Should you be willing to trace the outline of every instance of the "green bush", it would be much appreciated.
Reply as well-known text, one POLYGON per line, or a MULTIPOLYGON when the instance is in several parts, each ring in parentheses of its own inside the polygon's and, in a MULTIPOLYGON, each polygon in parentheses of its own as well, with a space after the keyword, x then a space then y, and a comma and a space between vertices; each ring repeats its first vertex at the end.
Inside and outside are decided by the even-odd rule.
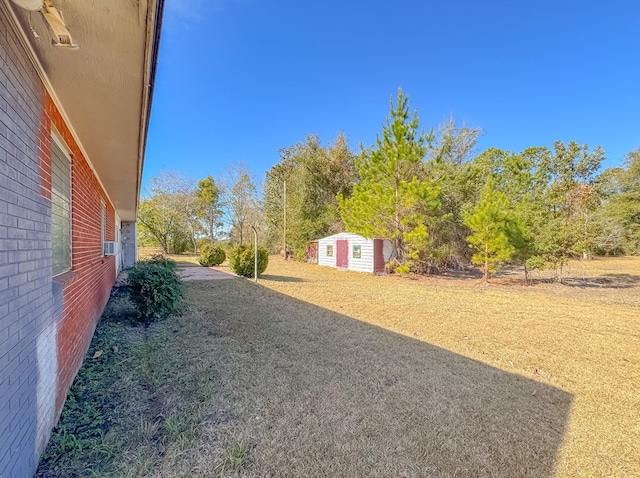
MULTIPOLYGON (((235 248, 230 252, 229 259, 229 265, 234 272, 241 276, 252 278, 254 277, 255 254, 254 247, 246 243, 235 248)), ((258 250, 258 277, 266 270, 268 262, 268 253, 265 248, 259 247, 258 250)))
POLYGON ((302 249, 297 249, 295 252, 295 260, 301 262, 305 261, 306 259, 306 250, 302 249))
POLYGON ((136 306, 140 320, 147 322, 179 313, 183 304, 183 293, 182 282, 175 270, 175 263, 166 259, 160 260, 153 258, 150 260, 137 262, 130 270, 128 274, 128 283, 130 299, 136 306))
POLYGON ((143 262, 148 263, 152 263, 160 265, 166 267, 170 268, 171 270, 175 270, 176 266, 176 262, 161 254, 155 254, 143 262))
POLYGON ((219 247, 215 246, 211 244, 206 244, 202 246, 200 251, 199 262, 202 266, 208 267, 220 265, 226 259, 226 255, 223 249, 219 247))

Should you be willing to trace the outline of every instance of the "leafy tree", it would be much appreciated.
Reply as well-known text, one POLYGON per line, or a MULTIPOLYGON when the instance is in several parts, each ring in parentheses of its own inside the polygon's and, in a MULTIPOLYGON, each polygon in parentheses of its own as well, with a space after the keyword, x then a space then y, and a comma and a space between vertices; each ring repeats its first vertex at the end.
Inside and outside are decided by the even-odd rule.
POLYGON ((546 148, 529 148, 517 154, 493 148, 486 151, 474 159, 473 165, 478 177, 491 177, 497 190, 505 194, 510 205, 510 210, 520 225, 518 229, 518 239, 511 237, 511 244, 516 248, 512 258, 523 262, 526 276, 532 267, 549 267, 555 270, 558 277, 567 260, 574 256, 589 257, 596 247, 599 230, 597 215, 600 198, 593 186, 596 172, 604 155, 600 148, 589 150, 588 146, 571 142, 566 145, 560 142, 555 142, 553 152, 546 148))
POLYGON ((435 137, 433 147, 428 150, 428 158, 425 167, 427 178, 435 182, 440 187, 441 213, 430 221, 430 246, 424 258, 428 270, 440 270, 444 268, 459 267, 467 262, 468 249, 466 239, 469 232, 463 221, 462 211, 477 202, 481 186, 484 182, 486 175, 479 172, 474 166, 473 155, 481 129, 457 125, 452 117, 447 123, 441 124, 435 137))
POLYGON ((410 117, 408 98, 398 89, 397 106, 391 101, 391 112, 383 128, 382 137, 377 137, 375 147, 370 151, 363 151, 356 164, 361 183, 355 185, 352 197, 338 196, 341 214, 347 230, 369 237, 383 237, 394 241, 397 265, 400 272, 406 272, 413 266, 426 246, 428 237, 427 225, 432 217, 436 215, 439 207, 439 190, 433 182, 424 180, 424 159, 433 137, 432 132, 426 135, 419 128, 419 120, 416 112, 410 117))
POLYGON ((288 148, 280 150, 280 162, 267 172, 264 195, 264 205, 265 217, 268 224, 268 242, 274 250, 282 247, 284 204, 284 184, 286 180, 287 194, 286 208, 287 220, 287 244, 300 255, 309 241, 334 233, 343 231, 344 227, 338 209, 337 194, 350 195, 355 179, 354 154, 350 151, 345 135, 338 135, 334 143, 322 147, 319 136, 309 135, 304 143, 298 143, 288 148))
POLYGON ((640 147, 626 154, 625 161, 625 168, 612 168, 604 171, 598 178, 595 186, 602 198, 602 207, 599 211, 601 228, 598 243, 603 250, 609 253, 619 251, 623 251, 628 254, 640 254, 640 147))
POLYGON ((177 216, 174 212, 168 205, 167 197, 161 196, 155 196, 150 198, 143 198, 139 205, 137 218, 138 220, 137 224, 140 231, 138 235, 145 238, 145 245, 160 245, 164 254, 168 254, 172 236, 176 228, 177 216), (151 239, 155 239, 155 243, 151 239))
POLYGON ((199 218, 199 213, 200 207, 193 181, 189 179, 183 182, 180 189, 175 193, 178 209, 187 227, 188 232, 193 254, 197 254, 197 236, 202 232, 202 224, 199 218))
POLYGON ((626 173, 623 179, 623 191, 620 199, 621 205, 621 217, 628 231, 626 242, 626 249, 628 253, 640 254, 640 147, 627 154, 626 159, 626 173))
POLYGON ((591 187, 604 156, 602 149, 597 147, 590 151, 588 145, 580 145, 572 141, 566 145, 561 142, 554 143, 554 149, 545 162, 540 164, 540 174, 551 178, 544 197, 540 200, 545 204, 544 219, 536 237, 536 241, 544 261, 560 273, 569 258, 576 255, 588 257, 593 253, 596 231, 593 227, 593 214, 599 203, 594 195, 591 187))
POLYGON ((176 172, 165 171, 150 180, 150 187, 146 197, 141 200, 138 211, 138 224, 145 234, 154 238, 165 254, 182 252, 194 243, 195 227, 192 208, 193 204, 191 190, 191 180, 176 172))

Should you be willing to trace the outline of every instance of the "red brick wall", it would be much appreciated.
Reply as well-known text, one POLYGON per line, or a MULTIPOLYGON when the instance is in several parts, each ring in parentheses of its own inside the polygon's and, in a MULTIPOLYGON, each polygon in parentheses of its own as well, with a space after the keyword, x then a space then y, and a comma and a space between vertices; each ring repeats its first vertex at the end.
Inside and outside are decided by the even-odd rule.
POLYGON ((46 445, 71 383, 81 363, 114 280, 114 257, 102 257, 101 232, 101 205, 103 200, 107 208, 107 239, 115 240, 115 216, 113 208, 41 81, 19 28, 14 22, 7 3, 0 0, 0 476, 33 476, 41 453, 46 445), (51 132, 54 128, 71 151, 72 162, 72 271, 52 278, 51 132))
POLYGON ((107 213, 107 229, 106 240, 115 241, 115 214, 94 173, 49 95, 45 94, 42 134, 40 140, 41 188, 48 188, 50 198, 50 151, 51 145, 50 132, 53 126, 69 149, 71 158, 72 194, 72 269, 64 290, 64 315, 58 326, 57 338, 58 354, 58 374, 56 410, 60 410, 64 403, 67 392, 82 362, 83 357, 89 345, 98 319, 108 299, 111 288, 115 280, 115 257, 102 255, 101 230, 101 205, 103 200, 106 205, 107 213))

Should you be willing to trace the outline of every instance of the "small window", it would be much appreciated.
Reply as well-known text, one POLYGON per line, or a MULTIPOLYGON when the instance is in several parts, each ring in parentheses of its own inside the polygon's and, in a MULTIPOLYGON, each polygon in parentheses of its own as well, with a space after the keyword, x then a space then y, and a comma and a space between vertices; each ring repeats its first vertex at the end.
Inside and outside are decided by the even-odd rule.
POLYGON ((353 258, 360 259, 361 257, 361 245, 354 245, 353 248, 353 254, 352 252, 353 258))
POLYGON ((56 137, 52 135, 51 148, 51 204, 52 210, 51 229, 52 251, 52 274, 55 276, 71 269, 71 160, 64 150, 62 145, 56 137))
POLYGON ((100 246, 103 251, 103 256, 104 254, 104 243, 106 240, 106 205, 104 201, 105 200, 101 200, 101 242, 100 246))
POLYGON ((326 253, 327 257, 333 257, 333 245, 327 245, 326 248, 326 253))

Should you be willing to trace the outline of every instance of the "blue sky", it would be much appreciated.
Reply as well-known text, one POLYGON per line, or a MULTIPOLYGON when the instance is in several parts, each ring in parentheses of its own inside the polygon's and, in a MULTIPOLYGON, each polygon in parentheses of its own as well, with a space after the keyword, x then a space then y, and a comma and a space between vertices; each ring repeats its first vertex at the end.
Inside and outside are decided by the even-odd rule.
POLYGON ((158 73, 145 162, 144 183, 163 169, 177 170, 197 179, 222 173, 230 163, 242 162, 259 177, 279 160, 278 150, 303 140, 308 133, 319 134, 324 144, 333 140, 338 132, 345 132, 353 148, 373 143, 389 111, 389 99, 402 87, 427 130, 454 116, 457 123, 484 129, 478 148, 496 147, 516 151, 532 146, 550 146, 557 140, 601 145, 607 156, 606 166, 620 165, 625 154, 640 145, 640 3, 635 0, 519 2, 515 1, 323 0, 166 0, 158 73))

